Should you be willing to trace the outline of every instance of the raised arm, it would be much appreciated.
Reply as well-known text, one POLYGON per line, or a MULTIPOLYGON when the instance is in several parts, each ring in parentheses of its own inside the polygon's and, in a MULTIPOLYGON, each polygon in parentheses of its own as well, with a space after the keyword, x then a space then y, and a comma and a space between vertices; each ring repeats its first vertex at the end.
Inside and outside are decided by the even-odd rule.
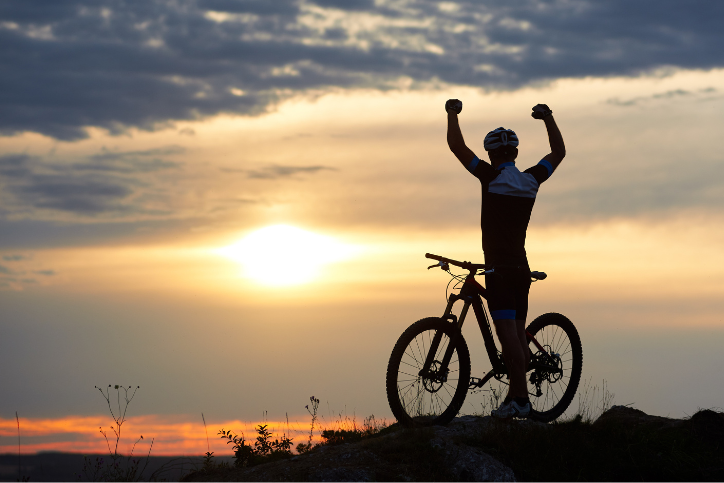
POLYGON ((451 98, 446 104, 446 109, 448 117, 447 140, 449 148, 466 169, 476 155, 466 146, 459 124, 458 115, 462 108, 462 102, 451 98))
POLYGON ((532 117, 543 120, 547 130, 551 152, 542 158, 548 161, 555 170, 566 155, 565 147, 562 135, 552 115, 552 111, 544 104, 538 104, 533 109, 532 117))

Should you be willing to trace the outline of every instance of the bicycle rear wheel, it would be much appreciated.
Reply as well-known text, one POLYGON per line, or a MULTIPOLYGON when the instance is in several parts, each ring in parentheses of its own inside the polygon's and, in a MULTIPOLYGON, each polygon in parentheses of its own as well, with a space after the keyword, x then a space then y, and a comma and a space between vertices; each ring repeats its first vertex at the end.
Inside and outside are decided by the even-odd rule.
POLYGON ((391 354, 387 369, 386 384, 387 397, 393 414, 403 426, 425 426, 448 423, 456 416, 466 397, 470 379, 470 361, 469 350, 463 337, 456 326, 440 318, 425 318, 411 325, 399 338, 391 354), (432 365, 428 374, 420 375, 435 336, 439 331, 441 335, 441 340, 435 352, 432 365), (441 367, 446 350, 454 343, 452 357, 446 371, 441 367))
POLYGON ((546 313, 537 318, 526 328, 543 347, 543 352, 531 341, 529 344, 532 354, 531 366, 537 366, 529 372, 529 389, 532 408, 530 418, 538 421, 549 422, 561 416, 571 403, 579 384, 582 370, 582 347, 580 337, 573 323, 563 315, 556 313, 546 313))

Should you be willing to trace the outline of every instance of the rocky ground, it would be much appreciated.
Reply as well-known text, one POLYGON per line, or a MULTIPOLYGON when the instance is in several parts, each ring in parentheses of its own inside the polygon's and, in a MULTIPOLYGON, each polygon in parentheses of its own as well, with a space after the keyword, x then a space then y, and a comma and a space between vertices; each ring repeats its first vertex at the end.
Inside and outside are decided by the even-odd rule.
POLYGON ((548 481, 597 480, 601 481, 708 480, 724 480, 724 413, 707 410, 698 412, 690 418, 682 420, 653 416, 629 407, 614 406, 593 423, 577 420, 561 423, 547 424, 524 421, 501 422, 488 417, 458 417, 449 426, 418 429, 405 429, 393 426, 374 436, 355 443, 321 447, 309 453, 248 468, 216 468, 187 475, 183 481, 505 481, 528 480, 548 481))

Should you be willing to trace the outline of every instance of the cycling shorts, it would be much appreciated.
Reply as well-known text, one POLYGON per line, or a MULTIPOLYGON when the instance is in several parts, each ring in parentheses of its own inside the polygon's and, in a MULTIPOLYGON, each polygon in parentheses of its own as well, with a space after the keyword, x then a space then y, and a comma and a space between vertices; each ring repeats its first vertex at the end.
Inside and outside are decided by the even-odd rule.
POLYGON ((487 303, 493 321, 506 319, 525 320, 528 312, 528 298, 531 282, 530 272, 527 266, 522 267, 496 268, 493 273, 485 275, 487 303))

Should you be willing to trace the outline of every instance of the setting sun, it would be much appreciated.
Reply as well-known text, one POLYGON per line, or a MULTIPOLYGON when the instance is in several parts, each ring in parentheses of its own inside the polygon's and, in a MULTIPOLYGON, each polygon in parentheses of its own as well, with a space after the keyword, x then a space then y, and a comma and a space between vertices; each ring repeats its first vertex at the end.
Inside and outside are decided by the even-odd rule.
POLYGON ((218 250, 219 253, 243 264, 247 276, 255 281, 269 285, 293 285, 305 283, 313 280, 323 265, 348 258, 353 252, 353 247, 341 243, 330 237, 317 234, 296 227, 285 225, 275 225, 256 230, 236 243, 218 250))

